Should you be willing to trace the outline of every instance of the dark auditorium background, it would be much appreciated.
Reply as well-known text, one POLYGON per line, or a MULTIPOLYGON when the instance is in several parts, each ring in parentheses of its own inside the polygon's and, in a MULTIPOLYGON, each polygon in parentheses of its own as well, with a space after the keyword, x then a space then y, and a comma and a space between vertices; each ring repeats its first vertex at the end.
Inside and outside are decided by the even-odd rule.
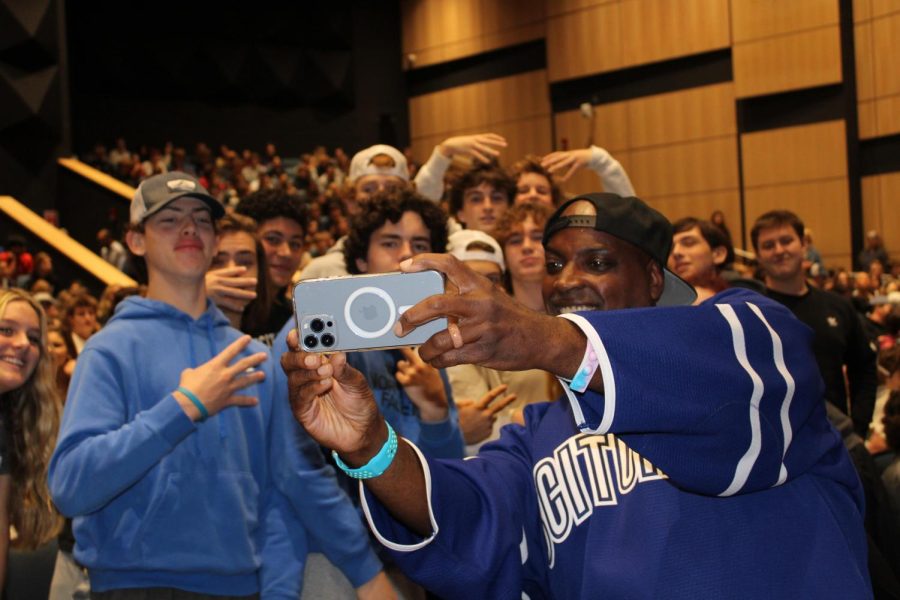
MULTIPOLYGON (((297 155, 319 144, 344 147, 350 153, 377 141, 411 147, 416 160, 425 161, 435 143, 453 134, 495 130, 510 141, 502 160, 508 165, 525 154, 596 144, 609 149, 626 168, 640 195, 673 219, 722 209, 740 247, 748 245, 747 228, 759 214, 776 207, 797 210, 816 233, 816 244, 828 264, 849 266, 868 229, 877 229, 894 257, 900 256, 900 68, 900 2, 889 0, 406 0, 398 2, 258 3, 157 3, 124 7, 123 3, 1 0, 0 11, 0 194, 10 195, 39 212, 59 203, 57 159, 124 136, 132 144, 191 144, 198 140, 256 149, 273 140, 283 155, 297 155)), ((588 173, 567 184, 569 192, 586 191, 596 183, 588 173)))

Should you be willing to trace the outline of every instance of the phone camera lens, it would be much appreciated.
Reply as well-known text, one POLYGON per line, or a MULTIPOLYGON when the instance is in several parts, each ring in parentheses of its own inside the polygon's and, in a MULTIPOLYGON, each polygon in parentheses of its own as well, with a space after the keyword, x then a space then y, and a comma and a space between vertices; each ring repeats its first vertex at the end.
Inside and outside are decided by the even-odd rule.
POLYGON ((325 333, 327 334, 322 335, 321 340, 322 345, 326 347, 330 347, 334 345, 335 339, 333 335, 325 333))
POLYGON ((310 327, 312 331, 317 333, 321 332, 324 328, 324 324, 321 319, 315 318, 310 323, 310 327))
MULTIPOLYGON (((315 348, 318 343, 318 338, 314 335, 309 335, 304 337, 304 345, 308 348, 315 348)), ((332 342, 333 344, 333 339, 332 342)))

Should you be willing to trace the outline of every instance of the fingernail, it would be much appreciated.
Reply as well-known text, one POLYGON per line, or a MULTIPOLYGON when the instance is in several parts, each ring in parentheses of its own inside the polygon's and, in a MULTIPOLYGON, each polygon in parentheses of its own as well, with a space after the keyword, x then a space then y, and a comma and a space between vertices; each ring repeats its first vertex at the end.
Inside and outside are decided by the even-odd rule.
POLYGON ((398 320, 393 329, 394 336, 401 337, 403 333, 403 329, 401 324, 398 320))
POLYGON ((400 263, 400 267, 402 271, 409 267, 412 263, 412 259, 410 258, 411 259, 406 259, 400 263))
POLYGON ((314 355, 309 355, 304 358, 304 365, 308 367, 315 367, 319 361, 318 357, 314 355))

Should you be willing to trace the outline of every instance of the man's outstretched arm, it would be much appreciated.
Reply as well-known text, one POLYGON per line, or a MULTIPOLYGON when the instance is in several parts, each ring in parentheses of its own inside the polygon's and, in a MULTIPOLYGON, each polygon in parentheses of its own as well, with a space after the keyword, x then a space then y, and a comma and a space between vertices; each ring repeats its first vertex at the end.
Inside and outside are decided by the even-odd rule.
MULTIPOLYGON (((336 451, 346 464, 354 468, 362 466, 378 453, 388 438, 387 426, 375 403, 374 397, 362 374, 348 365, 343 352, 330 355, 313 354, 300 351, 295 330, 288 335, 289 351, 282 356, 282 365, 288 377, 289 393, 293 413, 297 419, 317 442, 336 451)), ((424 537, 430 536, 431 531, 423 471, 416 454, 404 440, 400 439, 396 455, 388 468, 381 476, 367 480, 366 484, 397 520, 424 537)))

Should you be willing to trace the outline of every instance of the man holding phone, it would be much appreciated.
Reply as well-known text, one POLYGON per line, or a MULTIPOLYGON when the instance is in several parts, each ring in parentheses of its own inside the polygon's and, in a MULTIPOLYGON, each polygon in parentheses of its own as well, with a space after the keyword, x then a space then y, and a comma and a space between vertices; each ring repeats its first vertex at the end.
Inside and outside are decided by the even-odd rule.
POLYGON ((283 354, 295 416, 315 439, 334 450, 365 484, 359 488, 372 529, 410 576, 443 597, 466 597, 474 589, 491 598, 550 597, 870 597, 860 484, 844 448, 825 418, 819 376, 806 329, 782 306, 748 290, 730 289, 693 308, 694 292, 665 268, 673 234, 668 220, 638 199, 591 193, 562 204, 548 222, 544 236, 547 270, 543 291, 549 316, 526 309, 449 256, 423 255, 402 264, 403 271, 438 269, 454 287, 405 311, 397 326, 400 334, 441 315, 453 319, 447 329, 431 337, 419 350, 422 358, 437 367, 469 363, 505 370, 541 368, 559 376, 566 399, 525 408, 525 427, 507 426, 499 441, 486 445, 475 459, 463 462, 434 460, 391 432, 362 377, 341 353, 326 358, 297 351, 283 354))
MULTIPOLYGON (((463 442, 450 386, 445 374, 424 363, 415 351, 409 348, 349 354, 350 363, 365 375, 375 390, 381 410, 400 433, 409 439, 415 439, 427 455, 443 458, 460 458, 464 455, 463 442)), ((438 206, 410 190, 399 190, 377 196, 369 201, 366 211, 354 220, 345 247, 344 255, 348 271, 352 274, 375 274, 399 271, 401 262, 422 253, 444 253, 447 242, 446 217, 438 206)))
MULTIPOLYGON (((415 351, 409 348, 353 352, 349 356, 350 362, 365 375, 375 392, 379 406, 399 434, 416 442, 427 455, 444 458, 455 458, 464 456, 463 441, 449 384, 444 373, 424 363, 415 351)), ((369 199, 366 211, 355 218, 344 246, 344 257, 347 270, 352 274, 379 274, 399 271, 401 262, 418 254, 445 251, 447 242, 446 217, 438 206, 408 189, 396 189, 380 193, 369 199)), ((296 326, 292 319, 285 325, 275 342, 275 349, 287 350, 286 336, 296 326)), ((344 298, 335 299, 337 317, 342 318, 344 298)))
MULTIPOLYGON (((349 353, 349 359, 364 375, 374 391, 380 409, 399 434, 413 441, 430 456, 446 458, 461 458, 464 454, 464 444, 449 383, 444 372, 427 365, 412 348, 391 349, 349 353)), ((438 206, 407 188, 398 188, 379 193, 368 199, 366 211, 356 217, 344 245, 345 269, 354 274, 380 274, 399 270, 401 262, 418 254, 445 251, 447 242, 446 216, 438 206)), ((275 353, 287 351, 287 336, 295 327, 295 319, 290 319, 277 337, 273 347, 275 353)), ((393 573, 388 564, 387 571, 396 587, 407 592, 409 583, 400 573, 393 573)), ((283 373, 277 374, 276 389, 287 395, 288 385, 283 373)), ((334 301, 336 317, 341 318, 345 297, 334 301)), ((319 564, 320 569, 328 570, 328 565, 319 564)))
POLYGON ((230 597, 298 598, 308 538, 317 538, 360 584, 378 580, 379 566, 362 529, 335 526, 344 513, 356 515, 313 443, 293 425, 284 403, 274 401, 274 364, 264 346, 235 330, 207 296, 204 279, 215 249, 215 219, 224 215, 223 207, 190 174, 171 172, 146 179, 136 191, 130 213, 129 249, 148 264, 147 298, 133 296, 123 301, 106 327, 87 341, 74 374, 48 478, 54 501, 63 514, 74 517, 75 558, 88 569, 94 598, 170 598, 182 592, 230 597))

